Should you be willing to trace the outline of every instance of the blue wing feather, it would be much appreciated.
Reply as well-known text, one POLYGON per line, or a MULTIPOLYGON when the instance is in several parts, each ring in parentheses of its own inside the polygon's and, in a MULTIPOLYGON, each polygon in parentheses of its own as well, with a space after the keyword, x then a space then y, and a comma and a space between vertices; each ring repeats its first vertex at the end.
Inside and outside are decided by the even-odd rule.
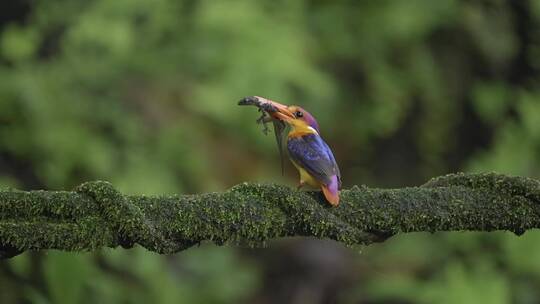
POLYGON ((305 136, 289 138, 287 145, 289 155, 293 161, 304 169, 317 180, 323 184, 327 185, 331 183, 331 177, 335 175, 338 177, 339 186, 341 186, 341 179, 339 169, 332 152, 328 146, 318 134, 310 134, 305 136))

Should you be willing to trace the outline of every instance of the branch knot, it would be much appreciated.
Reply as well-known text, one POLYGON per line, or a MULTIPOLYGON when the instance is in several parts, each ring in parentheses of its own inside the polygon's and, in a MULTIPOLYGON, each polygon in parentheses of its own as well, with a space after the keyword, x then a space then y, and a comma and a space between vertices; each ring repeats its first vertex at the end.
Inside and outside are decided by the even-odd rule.
POLYGON ((88 196, 92 198, 100 208, 102 215, 113 231, 116 231, 117 243, 125 248, 131 248, 137 243, 148 249, 161 253, 173 253, 185 248, 185 243, 176 242, 165 236, 152 221, 148 219, 139 207, 128 200, 108 182, 104 181, 95 181, 82 184, 76 188, 77 192, 88 196))

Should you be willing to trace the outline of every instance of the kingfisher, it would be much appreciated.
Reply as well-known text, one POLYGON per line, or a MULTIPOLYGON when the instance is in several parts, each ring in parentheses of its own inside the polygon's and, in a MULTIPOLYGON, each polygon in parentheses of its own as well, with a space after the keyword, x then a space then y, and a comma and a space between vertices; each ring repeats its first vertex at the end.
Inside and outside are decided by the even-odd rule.
POLYGON ((321 189, 327 201, 333 206, 338 206, 340 201, 339 192, 341 188, 341 178, 340 171, 334 156, 331 150, 325 141, 321 138, 319 125, 316 120, 309 112, 298 106, 287 106, 277 102, 257 96, 244 98, 239 104, 255 104, 262 110, 269 114, 271 119, 274 123, 279 146, 281 146, 280 133, 284 128, 280 127, 283 123, 291 127, 287 137, 287 149, 290 160, 299 172, 300 178, 299 189, 306 185, 321 189))

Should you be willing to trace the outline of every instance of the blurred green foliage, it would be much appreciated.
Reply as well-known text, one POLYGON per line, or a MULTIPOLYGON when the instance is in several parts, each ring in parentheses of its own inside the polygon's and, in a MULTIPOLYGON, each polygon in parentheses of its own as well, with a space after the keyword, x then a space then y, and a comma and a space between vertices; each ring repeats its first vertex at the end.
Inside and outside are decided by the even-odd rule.
MULTIPOLYGON (((419 184, 429 177, 454 171, 495 171, 540 178, 540 89, 540 1, 467 0, 411 1, 230 0, 226 1, 160 0, 47 0, 6 4, 0 15, 0 184, 23 189, 68 189, 86 180, 107 179, 127 193, 189 193, 222 190, 245 180, 294 184, 297 178, 292 168, 281 178, 277 153, 272 137, 262 136, 254 110, 236 107, 236 101, 246 95, 259 95, 305 107, 319 119, 324 136, 336 152, 345 185, 396 186, 419 184)), ((0 299, 2 303, 148 303, 271 303, 283 298, 295 303, 537 303, 540 297, 537 287, 540 282, 540 233, 530 232, 520 238, 501 233, 417 234, 402 236, 343 258, 344 248, 323 243, 309 250, 302 241, 278 242, 265 252, 203 246, 172 257, 162 257, 139 250, 114 250, 95 254, 33 253, 0 263, 0 299)))

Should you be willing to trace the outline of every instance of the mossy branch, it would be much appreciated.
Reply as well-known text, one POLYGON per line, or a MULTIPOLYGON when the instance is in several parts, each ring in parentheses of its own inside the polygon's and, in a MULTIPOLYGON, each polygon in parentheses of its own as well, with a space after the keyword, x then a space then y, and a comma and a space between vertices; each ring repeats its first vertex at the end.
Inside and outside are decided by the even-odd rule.
POLYGON ((219 245, 227 243, 260 246, 270 239, 291 236, 306 236, 331 239, 350 245, 380 242, 398 233, 421 231, 457 231, 468 230, 479 231, 508 230, 520 235, 528 229, 540 227, 540 184, 537 180, 520 177, 510 177, 491 173, 487 174, 457 174, 435 178, 423 186, 399 189, 375 189, 356 186, 341 193, 341 205, 337 208, 330 208, 320 193, 296 191, 284 186, 241 183, 227 192, 195 195, 150 197, 122 195, 107 182, 91 182, 83 184, 72 192, 38 191, 25 192, 16 190, 0 191, 0 258, 8 258, 27 250, 59 249, 69 251, 88 251, 106 247, 131 247, 138 244, 154 252, 169 254, 184 250, 203 241, 211 241, 219 245))

